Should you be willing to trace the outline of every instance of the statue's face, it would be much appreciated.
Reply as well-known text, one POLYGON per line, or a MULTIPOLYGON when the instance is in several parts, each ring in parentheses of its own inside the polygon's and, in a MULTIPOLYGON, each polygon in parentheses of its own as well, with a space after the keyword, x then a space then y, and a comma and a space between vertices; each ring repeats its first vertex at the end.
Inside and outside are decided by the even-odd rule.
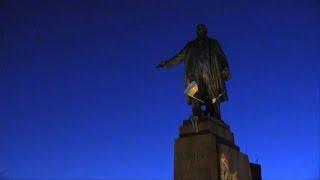
POLYGON ((205 25, 204 24, 200 24, 198 25, 197 26, 197 35, 200 37, 206 36, 207 34, 207 29, 205 25))

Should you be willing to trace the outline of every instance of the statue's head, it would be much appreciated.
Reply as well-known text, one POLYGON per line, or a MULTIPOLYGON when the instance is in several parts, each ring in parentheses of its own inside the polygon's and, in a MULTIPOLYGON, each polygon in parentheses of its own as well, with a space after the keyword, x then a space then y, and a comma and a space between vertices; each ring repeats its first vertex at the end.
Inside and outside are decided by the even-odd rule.
POLYGON ((206 24, 198 24, 197 27, 197 33, 198 37, 203 37, 207 36, 207 29, 205 25, 206 24))

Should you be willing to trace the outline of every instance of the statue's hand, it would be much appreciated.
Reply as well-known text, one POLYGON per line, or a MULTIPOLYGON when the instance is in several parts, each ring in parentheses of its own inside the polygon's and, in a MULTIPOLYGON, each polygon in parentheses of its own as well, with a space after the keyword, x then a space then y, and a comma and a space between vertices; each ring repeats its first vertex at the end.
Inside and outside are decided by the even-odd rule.
POLYGON ((166 61, 163 61, 155 67, 160 68, 165 67, 166 63, 166 61))

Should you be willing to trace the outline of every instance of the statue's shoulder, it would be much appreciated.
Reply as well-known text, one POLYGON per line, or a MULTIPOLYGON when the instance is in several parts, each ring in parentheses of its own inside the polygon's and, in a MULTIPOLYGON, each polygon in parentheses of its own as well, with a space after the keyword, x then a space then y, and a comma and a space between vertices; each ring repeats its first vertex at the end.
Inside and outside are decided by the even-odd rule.
POLYGON ((196 39, 194 39, 186 43, 186 46, 189 46, 195 43, 196 39))
POLYGON ((217 40, 218 39, 213 38, 209 38, 210 41, 216 43, 220 42, 217 40))
POLYGON ((210 39, 210 43, 214 46, 212 47, 219 47, 220 45, 219 41, 217 39, 213 38, 208 38, 210 39))
POLYGON ((193 46, 192 45, 196 42, 193 42, 196 40, 192 40, 188 42, 187 42, 185 46, 185 48, 189 48, 193 46))

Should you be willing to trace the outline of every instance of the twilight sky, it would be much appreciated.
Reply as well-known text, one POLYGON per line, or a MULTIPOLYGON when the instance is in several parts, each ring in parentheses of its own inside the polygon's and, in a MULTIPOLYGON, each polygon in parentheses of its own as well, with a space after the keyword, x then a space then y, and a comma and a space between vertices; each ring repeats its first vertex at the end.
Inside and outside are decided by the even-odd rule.
POLYGON ((123 0, 87 1, 74 0, 62 1, 22 1, 0 0, 0 175, 11 178, 98 178, 121 179, 173 179, 173 144, 178 135, 178 129, 184 119, 190 116, 192 110, 185 104, 182 64, 174 69, 155 69, 156 64, 171 57, 181 49, 187 41, 195 38, 195 25, 199 23, 207 23, 209 35, 219 40, 228 59, 233 78, 228 82, 229 102, 222 104, 222 115, 224 120, 229 123, 242 152, 247 153, 251 161, 262 164, 263 179, 320 179, 320 173, 320 122, 320 53, 320 0, 248 0, 244 1, 234 0, 189 1, 181 0, 123 0))

